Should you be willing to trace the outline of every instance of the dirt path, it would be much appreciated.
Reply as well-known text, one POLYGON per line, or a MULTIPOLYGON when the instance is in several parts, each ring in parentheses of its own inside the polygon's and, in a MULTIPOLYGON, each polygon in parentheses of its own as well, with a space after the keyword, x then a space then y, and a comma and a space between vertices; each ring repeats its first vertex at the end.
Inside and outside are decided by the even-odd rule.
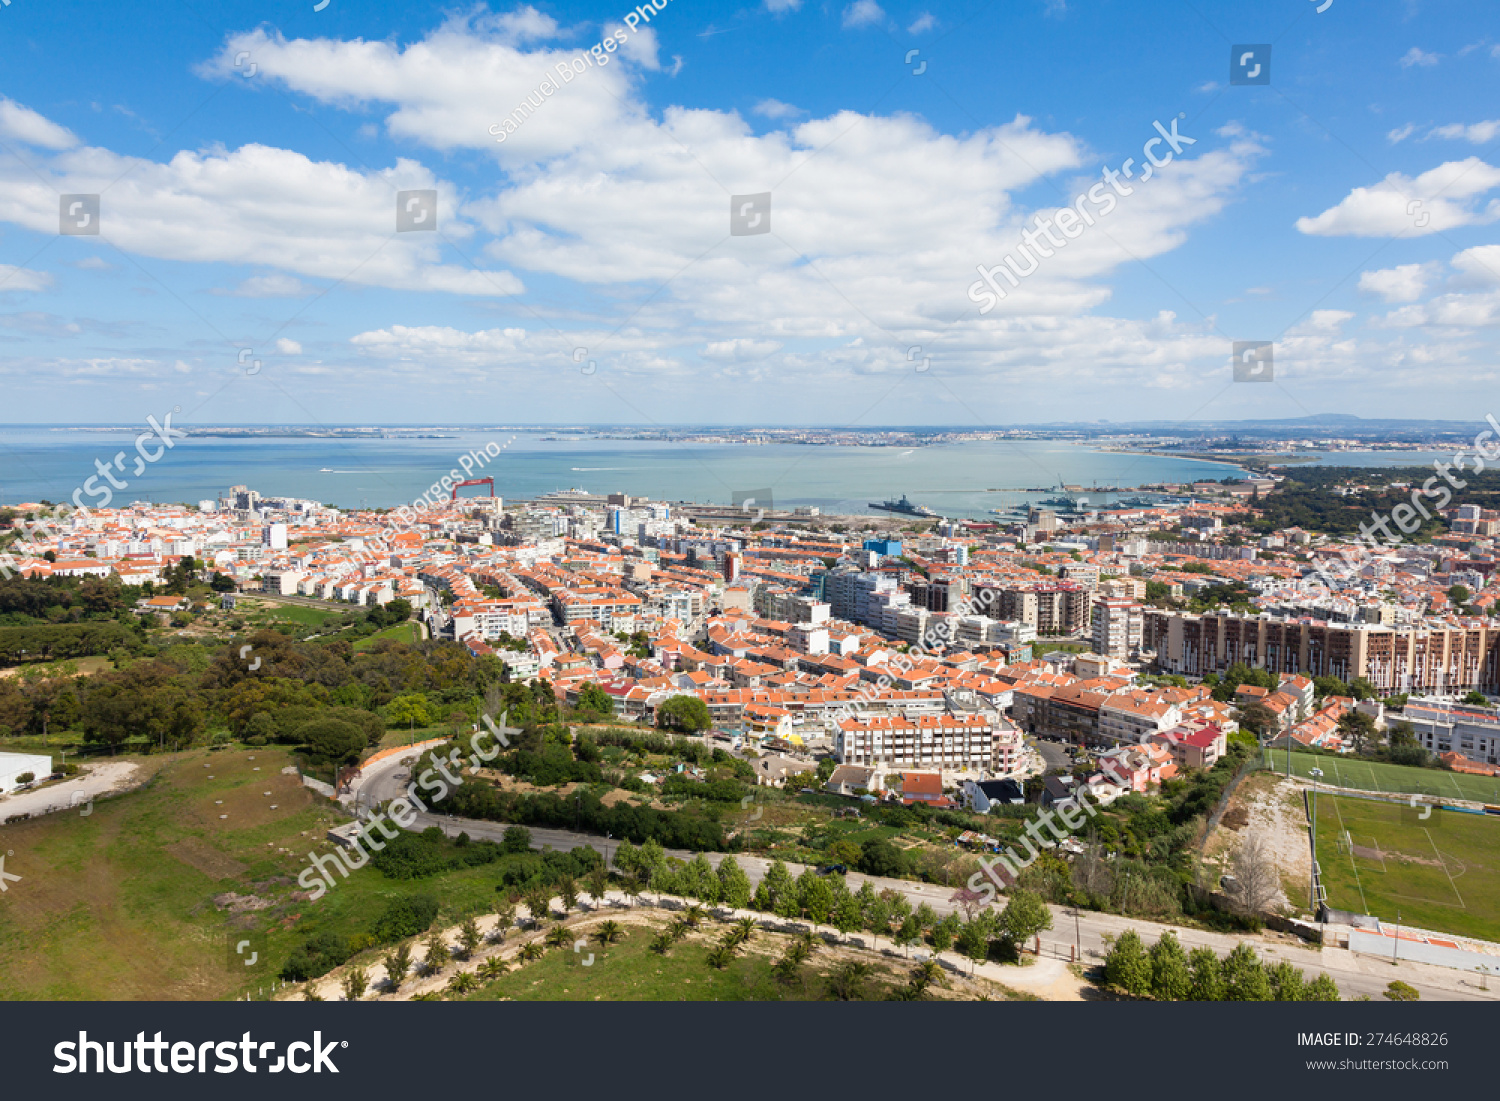
POLYGON ((115 761, 106 763, 82 765, 83 775, 41 789, 0 798, 0 820, 22 814, 34 816, 77 807, 81 814, 91 813, 94 799, 117 794, 134 786, 140 781, 135 775, 139 767, 135 762, 115 761))

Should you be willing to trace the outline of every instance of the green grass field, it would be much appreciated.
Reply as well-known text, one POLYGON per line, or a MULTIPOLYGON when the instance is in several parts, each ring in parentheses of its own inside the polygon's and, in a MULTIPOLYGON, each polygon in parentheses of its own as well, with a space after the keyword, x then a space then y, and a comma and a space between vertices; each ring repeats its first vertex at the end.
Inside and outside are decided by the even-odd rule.
MULTIPOLYGON (((1332 786, 1371 791, 1426 794, 1489 803, 1500 803, 1500 777, 1484 777, 1433 769, 1416 768, 1341 756, 1300 753, 1291 753, 1293 775, 1308 779, 1311 768, 1319 768, 1324 772, 1320 782, 1332 786)), ((1275 771, 1286 774, 1286 751, 1272 750, 1266 754, 1267 765, 1275 771)))
POLYGON ((380 640, 389 639, 412 645, 421 640, 418 625, 413 622, 404 622, 385 629, 355 642, 352 648, 356 653, 370 649, 380 640))
POLYGON ((1325 794, 1318 796, 1317 851, 1330 906, 1376 916, 1386 923, 1402 922, 1428 929, 1500 941, 1500 821, 1480 815, 1434 809, 1424 821, 1409 807, 1325 794), (1346 831, 1353 845, 1339 845, 1346 831))
POLYGON ((310 850, 326 851, 326 827, 343 818, 282 769, 292 758, 280 747, 193 751, 145 760, 159 774, 147 788, 96 803, 90 815, 60 813, 4 827, 5 871, 22 877, 0 899, 0 1000, 161 1000, 233 998, 268 984, 294 947, 318 932, 365 932, 390 899, 406 894, 437 893, 449 919, 494 904, 494 868, 480 866, 420 880, 392 881, 367 866, 314 902, 292 897, 310 850), (231 968, 225 943, 243 932, 265 937, 261 963, 250 971, 231 968))
MULTIPOLYGON (((344 612, 304 605, 278 602, 257 602, 245 608, 243 600, 240 605, 247 620, 257 624, 264 622, 287 622, 312 627, 321 627, 330 622, 339 619, 344 612)), ((351 604, 350 611, 355 610, 351 604)))

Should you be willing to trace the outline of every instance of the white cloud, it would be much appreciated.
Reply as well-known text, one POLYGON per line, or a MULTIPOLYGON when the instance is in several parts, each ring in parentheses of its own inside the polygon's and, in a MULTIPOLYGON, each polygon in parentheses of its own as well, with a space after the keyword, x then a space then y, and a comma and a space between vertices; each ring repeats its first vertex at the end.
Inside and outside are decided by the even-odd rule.
POLYGON ((441 150, 460 148, 483 149, 502 159, 551 155, 604 136, 641 108, 628 107, 631 66, 644 57, 655 68, 655 34, 636 42, 651 29, 627 37, 629 52, 618 50, 566 83, 565 94, 552 95, 537 112, 546 114, 546 125, 530 119, 501 145, 489 130, 534 95, 544 79, 559 80, 556 65, 585 57, 588 48, 549 47, 522 51, 504 34, 486 33, 485 23, 456 18, 403 49, 390 42, 346 41, 331 38, 286 40, 259 30, 232 35, 221 52, 198 69, 204 75, 233 81, 236 87, 274 80, 332 106, 352 108, 381 103, 398 105, 384 120, 390 136, 441 150), (248 51, 260 69, 255 82, 236 78, 233 58, 248 51))
POLYGON ((1500 120, 1488 120, 1468 125, 1458 124, 1450 124, 1434 128, 1428 136, 1452 139, 1461 139, 1477 145, 1491 143, 1500 132, 1500 120))
POLYGON ((771 119, 784 119, 797 117, 805 113, 802 109, 775 99, 763 99, 752 108, 753 113, 771 119))
POLYGON ((934 16, 928 11, 924 11, 907 29, 908 33, 915 35, 923 33, 934 28, 937 22, 934 16))
MULTIPOLYGON (((619 46, 618 55, 653 71, 660 70, 661 66, 658 58, 659 44, 655 30, 648 26, 638 25, 633 33, 627 25, 620 23, 606 23, 604 30, 606 35, 612 35, 622 31, 625 35, 625 41, 619 46)), ((582 75, 587 77, 588 73, 582 75)))
POLYGON ((384 172, 360 172, 335 163, 313 161, 300 153, 261 145, 247 145, 235 150, 181 151, 165 164, 94 148, 66 150, 30 169, 0 161, 0 220, 50 234, 57 232, 57 193, 103 193, 100 222, 110 243, 128 252, 177 261, 255 263, 306 276, 400 289, 492 296, 516 293, 523 285, 508 271, 478 271, 439 262, 445 238, 461 240, 471 235, 473 227, 457 216, 458 197, 453 188, 413 161, 402 159, 384 172), (437 189, 441 233, 394 233, 397 189, 437 189))
POLYGON ((875 0, 856 0, 844 9, 842 23, 845 28, 858 28, 877 24, 885 19, 885 12, 875 0))
POLYGON ((802 0, 764 0, 765 6, 768 11, 774 14, 779 14, 787 12, 800 10, 802 0))
POLYGON ((67 129, 50 121, 39 114, 7 98, 0 97, 0 135, 33 146, 53 150, 62 150, 71 148, 78 144, 78 139, 67 129))
POLYGON ((703 348, 702 353, 706 358, 727 361, 745 361, 762 359, 780 350, 784 346, 780 341, 736 338, 725 341, 711 342, 703 348))
POLYGON ((231 291, 214 291, 220 294, 231 294, 237 297, 260 298, 293 297, 301 297, 313 294, 315 290, 293 276, 277 273, 247 278, 231 291))
POLYGON ((1468 201, 1500 185, 1500 170, 1475 157, 1459 161, 1447 162, 1415 178, 1392 172, 1378 186, 1355 189, 1339 203, 1315 217, 1303 217, 1296 221, 1296 228, 1304 234, 1325 236, 1422 236, 1465 225, 1484 224, 1500 216, 1500 199, 1480 207, 1468 201))
POLYGON ((1461 281, 1469 285, 1483 285, 1500 284, 1500 245, 1493 244, 1473 247, 1463 250, 1452 258, 1451 265, 1461 273, 1461 281))
POLYGON ((1388 131, 1386 136, 1388 141, 1394 144, 1398 143, 1404 140, 1412 134, 1416 128, 1415 124, 1409 123, 1401 127, 1388 131))
POLYGON ((17 266, 0 265, 0 293, 24 292, 45 290, 52 284, 52 278, 50 274, 17 266))
POLYGON ((275 348, 278 353, 286 355, 300 355, 303 349, 300 343, 294 340, 286 338, 280 338, 275 341, 275 348))
POLYGON ((1415 301, 1425 294, 1428 286, 1438 274, 1441 265, 1434 263, 1413 263, 1386 269, 1366 271, 1361 273, 1358 286, 1362 293, 1376 295, 1390 303, 1415 301))
POLYGON ((1404 55, 1400 58, 1398 63, 1404 68, 1410 68, 1414 66, 1430 67, 1438 64, 1441 55, 1434 53, 1425 52, 1414 46, 1404 55))

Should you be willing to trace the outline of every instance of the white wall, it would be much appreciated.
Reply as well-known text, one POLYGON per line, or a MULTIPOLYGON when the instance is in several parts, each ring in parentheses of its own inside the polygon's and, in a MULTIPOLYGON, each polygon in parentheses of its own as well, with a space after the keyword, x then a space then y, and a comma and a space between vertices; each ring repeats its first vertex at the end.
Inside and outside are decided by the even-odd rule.
POLYGON ((26 773, 33 773, 36 781, 45 780, 53 770, 50 756, 7 753, 0 753, 0 793, 9 793, 19 786, 16 777, 26 773))

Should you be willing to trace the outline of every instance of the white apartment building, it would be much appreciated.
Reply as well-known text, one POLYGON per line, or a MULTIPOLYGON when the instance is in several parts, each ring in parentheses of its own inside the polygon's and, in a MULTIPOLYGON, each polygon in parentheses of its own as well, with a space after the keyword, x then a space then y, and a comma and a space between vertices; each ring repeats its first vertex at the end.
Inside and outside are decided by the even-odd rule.
POLYGON ((1005 719, 989 714, 962 715, 941 714, 910 717, 903 715, 852 718, 839 721, 835 739, 835 752, 840 763, 888 769, 918 769, 948 771, 972 770, 987 774, 1005 774, 1018 768, 1022 738, 1020 732, 1005 719))
POLYGON ((1141 649, 1144 627, 1144 609, 1131 599, 1108 597, 1095 602, 1092 610, 1093 651, 1103 656, 1124 659, 1130 658, 1141 649))

